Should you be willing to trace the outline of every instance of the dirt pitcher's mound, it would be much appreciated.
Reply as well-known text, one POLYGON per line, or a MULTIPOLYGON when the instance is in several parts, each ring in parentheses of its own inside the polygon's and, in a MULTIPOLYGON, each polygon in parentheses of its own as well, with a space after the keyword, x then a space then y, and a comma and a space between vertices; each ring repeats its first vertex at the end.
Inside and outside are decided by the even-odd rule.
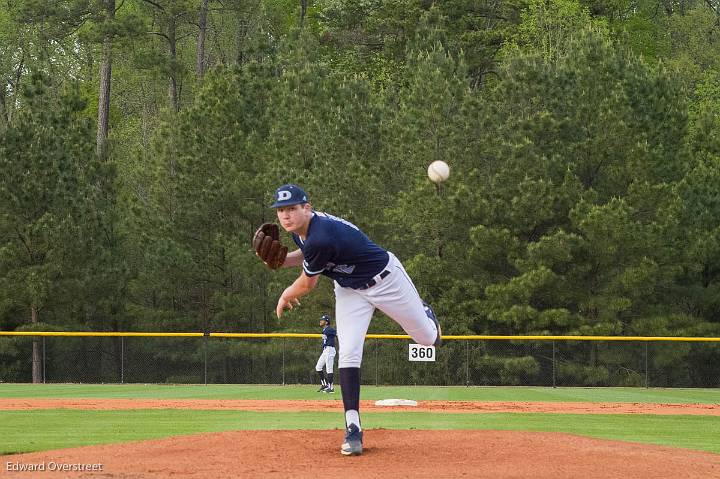
POLYGON ((300 478, 315 479, 325 477, 370 478, 566 478, 570 479, 657 478, 701 478, 720 477, 720 455, 674 448, 601 440, 566 434, 501 431, 465 431, 369 430, 365 432, 365 453, 358 457, 343 457, 338 453, 343 431, 240 431, 182 436, 159 440, 79 448, 0 457, 3 478, 55 478, 59 477, 118 478, 154 478, 185 477, 218 479, 228 477, 251 478, 300 478), (80 465, 95 466, 96 472, 68 472, 80 465))

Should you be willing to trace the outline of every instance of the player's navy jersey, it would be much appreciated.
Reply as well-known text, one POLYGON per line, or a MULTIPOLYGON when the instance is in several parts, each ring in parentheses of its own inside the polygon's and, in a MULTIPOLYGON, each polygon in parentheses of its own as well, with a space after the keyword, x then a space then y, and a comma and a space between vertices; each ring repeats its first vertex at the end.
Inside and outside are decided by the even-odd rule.
POLYGON ((351 223, 343 219, 322 212, 314 212, 309 225, 305 242, 296 234, 292 234, 293 239, 304 255, 303 268, 308 277, 322 274, 336 281, 340 286, 354 288, 358 288, 364 285, 372 278, 381 272, 390 259, 387 251, 372 242, 361 230, 351 223))
POLYGON ((324 326, 322 333, 322 349, 328 346, 336 347, 335 346, 336 330, 329 326, 324 326))

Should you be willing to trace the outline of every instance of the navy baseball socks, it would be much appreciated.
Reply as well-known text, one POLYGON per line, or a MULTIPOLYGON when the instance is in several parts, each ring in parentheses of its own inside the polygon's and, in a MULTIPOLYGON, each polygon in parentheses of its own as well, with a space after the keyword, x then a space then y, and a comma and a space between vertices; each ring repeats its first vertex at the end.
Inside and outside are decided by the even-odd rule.
POLYGON ((360 377, 360 368, 339 368, 340 380, 342 391, 343 402, 345 413, 346 428, 344 441, 341 447, 341 454, 350 456, 354 456, 362 454, 362 433, 359 415, 360 377))
POLYGON ((435 323, 437 330, 437 337, 433 345, 436 347, 442 346, 441 330, 439 322, 435 314, 430 305, 423 301, 423 305, 425 310, 426 315, 435 323))

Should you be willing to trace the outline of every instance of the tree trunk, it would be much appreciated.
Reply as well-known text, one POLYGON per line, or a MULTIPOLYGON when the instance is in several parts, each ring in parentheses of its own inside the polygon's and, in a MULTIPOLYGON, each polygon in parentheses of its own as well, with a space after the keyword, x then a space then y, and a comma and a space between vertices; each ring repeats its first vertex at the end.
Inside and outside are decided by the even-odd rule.
MULTIPOLYGON (((20 89, 20 82, 22 77, 22 73, 25 67, 24 66, 25 52, 23 49, 21 56, 18 66, 16 70, 15 79, 14 83, 11 83, 13 93, 15 97, 20 89)), ((14 100, 12 95, 6 103, 6 113, 7 123, 10 123, 12 120, 14 110, 13 106, 14 100)))
MULTIPOLYGON (((103 40, 102 57, 100 68, 100 81, 98 107, 98 118, 96 146, 96 150, 97 154, 100 159, 105 159, 107 155, 107 147, 109 127, 110 92, 111 78, 112 40, 112 33, 106 33, 103 40)), ((105 22, 108 23, 114 21, 115 9, 115 0, 105 0, 106 16, 105 22)))
POLYGON ((300 28, 302 29, 304 25, 304 21, 307 13, 307 8, 308 4, 307 0, 300 0, 301 8, 300 24, 300 28))
POLYGON ((170 73, 169 96, 171 107, 175 112, 179 112, 179 103, 177 81, 177 45, 176 32, 177 28, 176 19, 173 15, 168 18, 168 28, 167 37, 169 49, 170 63, 170 73))
POLYGON ((8 114, 6 104, 6 92, 5 85, 0 85, 0 131, 2 131, 8 122, 8 114))
POLYGON ((202 0, 199 15, 198 27, 199 28, 197 44, 196 65, 196 74, 198 79, 202 79, 204 75, 206 67, 205 62, 205 45, 207 25, 208 6, 209 0, 202 0))
POLYGON ((244 50, 245 39, 247 34, 248 25, 244 18, 242 18, 238 13, 238 19, 239 21, 236 38, 236 45, 237 49, 236 64, 238 65, 242 65, 245 59, 244 50))
MULTIPOLYGON (((34 339, 32 343, 32 382, 36 384, 43 382, 41 353, 39 343, 37 339, 34 339)), ((38 323, 38 307, 35 305, 31 305, 31 323, 34 325, 38 323)))

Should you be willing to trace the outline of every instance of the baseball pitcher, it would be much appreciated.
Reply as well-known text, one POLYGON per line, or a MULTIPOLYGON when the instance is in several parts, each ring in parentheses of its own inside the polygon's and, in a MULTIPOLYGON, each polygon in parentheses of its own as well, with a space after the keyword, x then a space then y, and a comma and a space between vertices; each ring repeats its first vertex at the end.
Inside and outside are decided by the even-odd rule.
POLYGON ((264 224, 258 229, 253 239, 253 246, 257 255, 272 269, 283 267, 301 267, 302 271, 297 279, 283 291, 277 303, 276 312, 279 319, 286 309, 291 309, 300 304, 299 299, 314 289, 321 275, 331 278, 335 285, 337 334, 339 345, 338 367, 345 415, 345 439, 341 446, 342 455, 361 455, 363 445, 363 435, 359 412, 360 386, 360 371, 365 337, 375 308, 379 309, 399 324, 410 337, 419 344, 440 346, 441 342, 440 326, 431 308, 422 301, 413 283, 401 263, 396 257, 373 242, 355 225, 343 219, 313 209, 305 192, 298 185, 288 184, 277 188, 272 206, 283 229, 291 234, 298 249, 289 253, 287 248, 281 244, 277 224, 264 224))

